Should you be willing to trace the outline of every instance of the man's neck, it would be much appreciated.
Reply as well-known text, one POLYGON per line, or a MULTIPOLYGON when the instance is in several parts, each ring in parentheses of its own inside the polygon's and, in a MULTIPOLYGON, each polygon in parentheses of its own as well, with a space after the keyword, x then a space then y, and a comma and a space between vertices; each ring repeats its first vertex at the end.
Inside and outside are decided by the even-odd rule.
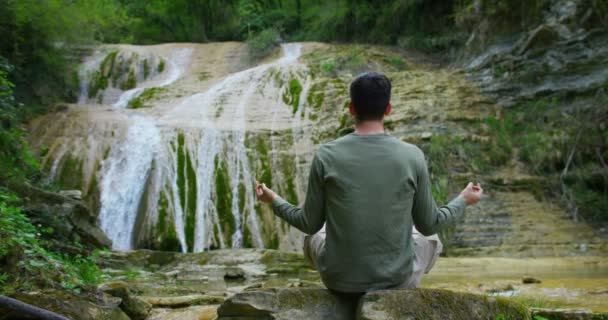
POLYGON ((360 135, 366 135, 381 134, 385 133, 382 119, 379 121, 367 121, 359 122, 356 124, 354 133, 360 135))

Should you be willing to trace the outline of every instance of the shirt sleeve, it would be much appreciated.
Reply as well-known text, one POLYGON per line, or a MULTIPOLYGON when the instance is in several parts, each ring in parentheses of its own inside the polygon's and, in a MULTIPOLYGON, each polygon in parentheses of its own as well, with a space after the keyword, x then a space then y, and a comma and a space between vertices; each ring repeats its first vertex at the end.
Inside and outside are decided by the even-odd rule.
POLYGON ((466 204, 464 197, 460 195, 444 206, 438 208, 432 195, 431 186, 427 165, 423 154, 417 164, 417 184, 412 211, 412 215, 415 227, 425 236, 429 236, 437 233, 454 222, 459 217, 464 215, 466 204))
POLYGON ((291 225, 303 232, 310 235, 314 234, 320 230, 325 222, 324 201, 324 169, 321 161, 316 154, 313 159, 310 171, 305 203, 302 208, 296 206, 277 196, 272 203, 273 213, 287 222, 291 225))

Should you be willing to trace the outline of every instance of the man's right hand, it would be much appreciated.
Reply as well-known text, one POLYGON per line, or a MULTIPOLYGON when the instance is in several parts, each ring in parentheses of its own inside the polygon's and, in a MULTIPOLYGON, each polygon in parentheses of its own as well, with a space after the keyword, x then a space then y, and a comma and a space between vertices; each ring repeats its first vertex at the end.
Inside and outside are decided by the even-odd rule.
POLYGON ((479 202, 480 198, 483 193, 483 189, 481 188, 480 184, 474 184, 471 182, 469 182, 465 189, 461 192, 461 194, 464 198, 467 205, 473 205, 479 202))

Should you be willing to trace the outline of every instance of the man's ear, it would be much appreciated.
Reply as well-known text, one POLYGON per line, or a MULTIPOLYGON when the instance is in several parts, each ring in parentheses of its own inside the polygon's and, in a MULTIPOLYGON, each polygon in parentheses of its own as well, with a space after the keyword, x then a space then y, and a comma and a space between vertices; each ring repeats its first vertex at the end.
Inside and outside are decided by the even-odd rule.
POLYGON ((355 110, 353 102, 351 101, 349 104, 349 113, 354 117, 356 117, 356 110, 355 110))
POLYGON ((385 116, 391 115, 390 114, 392 111, 392 105, 389 103, 388 102, 386 109, 384 113, 384 117, 385 116))

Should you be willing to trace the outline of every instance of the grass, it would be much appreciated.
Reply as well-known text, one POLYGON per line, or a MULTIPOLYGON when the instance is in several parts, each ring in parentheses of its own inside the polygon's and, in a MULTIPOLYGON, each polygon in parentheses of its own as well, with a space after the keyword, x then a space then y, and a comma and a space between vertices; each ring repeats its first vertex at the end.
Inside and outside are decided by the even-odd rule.
POLYGON ((167 89, 163 87, 153 87, 144 89, 140 95, 135 98, 130 100, 128 104, 127 108, 133 109, 137 109, 141 108, 148 107, 147 103, 155 99, 159 96, 167 91, 167 89))

